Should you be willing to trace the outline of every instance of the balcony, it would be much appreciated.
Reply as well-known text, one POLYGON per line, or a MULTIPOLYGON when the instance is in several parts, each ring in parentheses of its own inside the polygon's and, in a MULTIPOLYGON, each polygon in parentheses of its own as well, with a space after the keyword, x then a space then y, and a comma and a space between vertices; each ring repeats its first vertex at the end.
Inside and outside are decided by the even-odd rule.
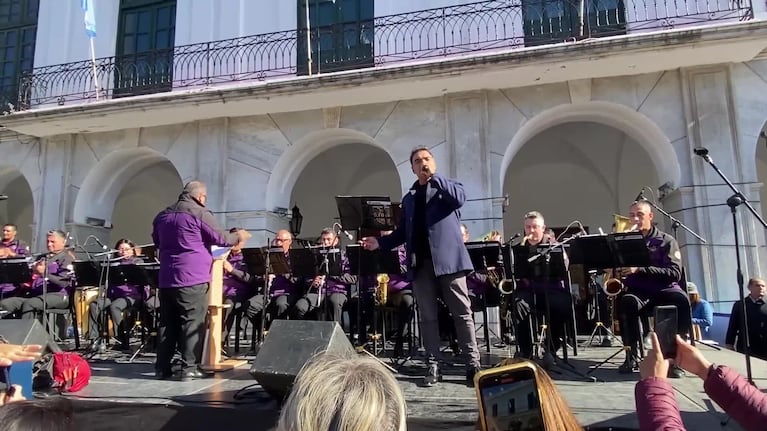
POLYGON ((378 17, 369 22, 345 23, 310 29, 308 38, 305 30, 291 30, 176 47, 172 49, 96 59, 95 64, 88 60, 36 68, 21 77, 18 87, 18 99, 12 111, 21 111, 44 106, 76 105, 96 100, 95 83, 101 100, 186 89, 205 88, 232 84, 271 80, 309 74, 319 74, 358 68, 380 68, 428 59, 461 57, 477 52, 490 52, 595 38, 711 24, 751 20, 754 16, 750 0, 491 0, 463 5, 378 17), (306 54, 309 42, 320 55, 309 63, 306 54), (328 35, 335 36, 327 46, 328 35))

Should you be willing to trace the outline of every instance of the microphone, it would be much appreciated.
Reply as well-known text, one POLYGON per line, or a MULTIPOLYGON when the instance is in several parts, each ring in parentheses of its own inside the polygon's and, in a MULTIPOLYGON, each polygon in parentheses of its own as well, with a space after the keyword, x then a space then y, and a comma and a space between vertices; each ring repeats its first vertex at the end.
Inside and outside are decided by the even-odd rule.
POLYGON ((99 246, 104 250, 108 250, 109 247, 108 247, 101 242, 98 237, 94 236, 93 237, 94 239, 99 246))
POLYGON ((348 231, 344 230, 342 225, 339 223, 334 223, 334 227, 338 227, 339 233, 344 235, 348 238, 347 239, 351 241, 353 238, 353 237, 348 231))
POLYGON ((0 201, 9 199, 10 198, 6 195, 0 195, 0 201))
POLYGON ((708 149, 702 147, 698 147, 693 149, 694 154, 700 156, 704 156, 708 155, 709 151, 708 149))
POLYGON ((645 188, 643 187, 638 194, 635 199, 634 202, 637 202, 647 200, 644 196, 644 194, 645 188))

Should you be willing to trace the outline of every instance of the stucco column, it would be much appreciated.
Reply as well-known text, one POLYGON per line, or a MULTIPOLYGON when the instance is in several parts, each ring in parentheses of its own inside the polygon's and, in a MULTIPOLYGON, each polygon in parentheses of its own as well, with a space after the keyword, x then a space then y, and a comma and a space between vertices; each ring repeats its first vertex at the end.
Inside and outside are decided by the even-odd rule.
MULTIPOLYGON (((226 211, 227 205, 225 192, 226 188, 226 172, 225 168, 228 155, 228 118, 219 118, 201 121, 198 124, 197 158, 197 178, 207 185, 208 198, 207 205, 213 212, 220 213, 226 211)), ((225 217, 219 216, 219 220, 223 221, 225 217)))
POLYGON ((235 226, 243 228, 249 231, 253 236, 246 245, 246 247, 259 247, 266 246, 268 241, 273 240, 276 236, 276 232, 281 229, 289 229, 289 216, 277 214, 269 211, 240 211, 227 214, 225 218, 226 222, 226 226, 235 226))
POLYGON ((47 233, 50 229, 62 229, 66 231, 65 222, 65 214, 71 214, 71 203, 73 203, 73 193, 68 193, 70 180, 69 173, 73 141, 73 135, 61 135, 40 141, 41 157, 42 184, 40 190, 41 197, 38 201, 38 205, 35 209, 35 222, 34 241, 31 246, 35 252, 44 250, 47 233))
MULTIPOLYGON (((689 245, 688 252, 692 255, 699 255, 702 279, 706 292, 710 293, 709 300, 720 301, 735 300, 738 295, 736 279, 736 258, 731 210, 726 204, 728 198, 733 194, 712 167, 701 158, 693 155, 693 148, 705 147, 716 164, 733 183, 743 183, 742 168, 739 164, 741 147, 737 139, 738 133, 732 99, 729 68, 725 66, 712 66, 684 70, 682 76, 686 123, 688 127, 689 157, 693 158, 690 181, 694 198, 688 207, 694 207, 694 217, 702 234, 708 241, 707 246, 689 245), (697 247, 698 252, 691 251, 697 247)), ((758 254, 756 241, 763 241, 754 234, 754 225, 746 208, 742 206, 737 211, 742 266, 745 279, 754 275, 758 269, 758 254)), ((740 186, 744 194, 750 199, 758 199, 751 188, 740 186)), ((723 304, 718 309, 729 310, 731 304, 723 304)))
POLYGON ((464 206, 461 212, 462 218, 470 229, 472 238, 482 235, 493 229, 502 230, 502 220, 501 207, 492 201, 491 172, 488 158, 489 154, 487 139, 487 99, 485 91, 454 94, 446 96, 447 129, 446 133, 448 146, 450 150, 450 175, 463 184, 468 202, 464 206))

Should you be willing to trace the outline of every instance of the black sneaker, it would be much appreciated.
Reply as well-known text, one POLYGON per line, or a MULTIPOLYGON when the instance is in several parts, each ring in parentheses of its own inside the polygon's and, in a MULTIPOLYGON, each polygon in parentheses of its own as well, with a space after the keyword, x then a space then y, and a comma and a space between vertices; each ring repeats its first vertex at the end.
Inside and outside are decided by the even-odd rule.
POLYGON ((475 365, 470 365, 466 370, 466 382, 467 386, 472 387, 474 387, 474 379, 475 375, 482 369, 479 366, 475 365))
POLYGON ((429 364, 428 367, 427 372, 423 379, 423 385, 428 387, 433 386, 437 383, 442 381, 442 377, 441 373, 437 364, 429 364))
POLYGON ((672 365, 669 369, 667 375, 668 378, 674 378, 676 379, 681 378, 685 376, 685 372, 682 369, 675 365, 672 365))
POLYGON ((618 369, 619 373, 624 374, 630 374, 634 372, 638 367, 636 362, 633 358, 629 356, 625 361, 618 369))

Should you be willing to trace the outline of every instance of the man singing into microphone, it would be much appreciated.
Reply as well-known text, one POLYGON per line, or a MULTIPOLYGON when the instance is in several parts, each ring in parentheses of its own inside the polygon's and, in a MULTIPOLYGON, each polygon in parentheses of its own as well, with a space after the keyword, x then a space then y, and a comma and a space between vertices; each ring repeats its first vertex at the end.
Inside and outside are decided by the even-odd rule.
POLYGON ((423 382, 427 387, 436 384, 441 378, 437 359, 440 353, 440 340, 438 330, 438 317, 437 296, 441 295, 453 316, 457 334, 463 352, 467 355, 466 384, 473 385, 474 376, 480 367, 480 358, 475 337, 475 329, 466 282, 466 274, 474 269, 462 239, 459 210, 466 200, 462 183, 446 178, 436 173, 436 165, 430 150, 425 147, 418 147, 411 152, 410 158, 412 170, 418 179, 402 199, 402 215, 398 228, 389 235, 378 238, 373 237, 363 238, 361 242, 365 249, 374 250, 379 248, 390 250, 404 243, 407 251, 408 275, 413 281, 413 290, 419 307, 424 344, 427 355, 428 370, 423 382))

